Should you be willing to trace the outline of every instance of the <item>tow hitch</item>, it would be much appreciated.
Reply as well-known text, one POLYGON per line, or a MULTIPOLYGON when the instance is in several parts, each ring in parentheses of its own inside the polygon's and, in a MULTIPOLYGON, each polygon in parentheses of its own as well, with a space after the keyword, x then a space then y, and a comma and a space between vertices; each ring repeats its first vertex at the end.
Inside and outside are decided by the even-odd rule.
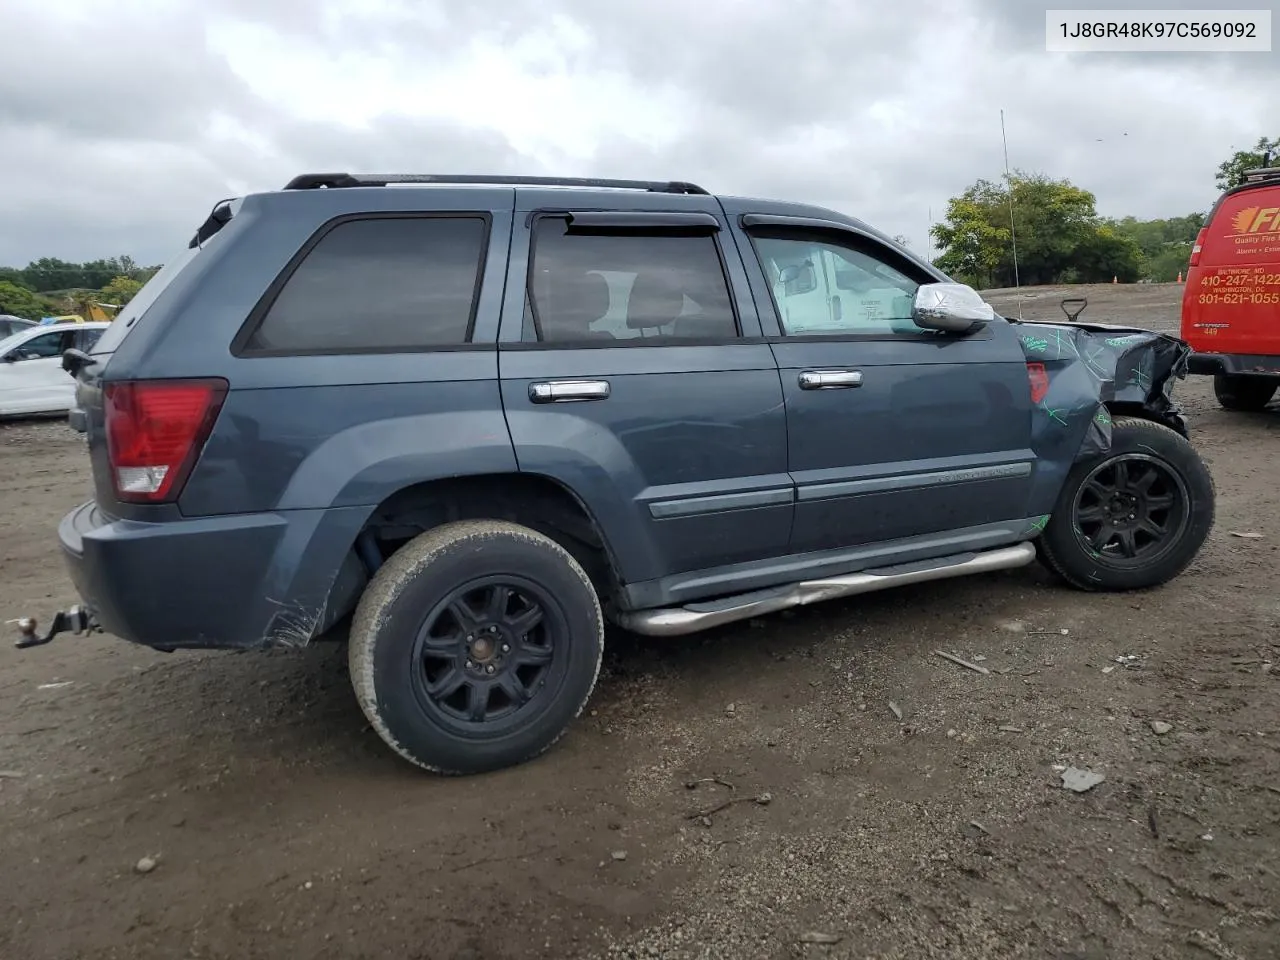
POLYGON ((60 611, 55 614, 47 633, 42 636, 37 634, 38 621, 32 617, 25 617, 9 622, 17 624, 19 638, 14 645, 18 648, 23 649, 47 644, 60 633, 70 632, 76 635, 93 633, 101 630, 93 615, 78 605, 74 605, 65 611, 60 611))

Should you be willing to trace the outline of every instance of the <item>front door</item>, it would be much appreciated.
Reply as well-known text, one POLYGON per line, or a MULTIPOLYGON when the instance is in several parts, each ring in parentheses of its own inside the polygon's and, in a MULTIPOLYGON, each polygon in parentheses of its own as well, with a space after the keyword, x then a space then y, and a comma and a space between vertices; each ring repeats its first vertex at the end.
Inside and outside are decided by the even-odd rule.
POLYGON ((8 415, 68 411, 73 404, 75 381, 62 367, 62 352, 74 345, 74 333, 64 328, 38 334, 11 348, 0 359, 0 414, 8 415))
POLYGON ((788 473, 785 412, 776 364, 761 332, 742 266, 719 205, 713 198, 640 193, 618 202, 628 208, 604 213, 574 208, 572 194, 542 190, 520 190, 499 353, 504 406, 520 470, 553 478, 581 498, 605 533, 633 605, 655 605, 681 599, 671 576, 774 556, 786 551, 791 526, 793 489, 788 473))
POLYGON ((788 408, 789 468, 798 492, 790 550, 798 553, 954 534, 957 552, 990 541, 1008 541, 1011 521, 1022 521, 1030 491, 1034 457, 1030 448, 1031 402, 1025 359, 1012 326, 1001 320, 967 336, 943 335, 918 328, 910 321, 914 294, 919 284, 936 281, 925 270, 875 238, 834 224, 812 225, 751 216, 740 239, 764 302, 774 306, 777 335, 773 341, 788 408))

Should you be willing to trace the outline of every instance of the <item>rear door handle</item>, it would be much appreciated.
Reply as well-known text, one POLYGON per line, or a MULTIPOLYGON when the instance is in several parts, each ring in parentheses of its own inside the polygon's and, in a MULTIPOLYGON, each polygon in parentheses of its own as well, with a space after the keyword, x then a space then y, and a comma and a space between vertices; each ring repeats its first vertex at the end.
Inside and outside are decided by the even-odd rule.
POLYGON ((529 396, 531 401, 538 404, 608 399, 611 391, 609 382, 605 380, 567 380, 536 382, 529 385, 529 396))
POLYGON ((862 371, 843 369, 827 369, 802 371, 798 378, 801 389, 808 390, 831 389, 843 389, 860 387, 862 383, 862 371))

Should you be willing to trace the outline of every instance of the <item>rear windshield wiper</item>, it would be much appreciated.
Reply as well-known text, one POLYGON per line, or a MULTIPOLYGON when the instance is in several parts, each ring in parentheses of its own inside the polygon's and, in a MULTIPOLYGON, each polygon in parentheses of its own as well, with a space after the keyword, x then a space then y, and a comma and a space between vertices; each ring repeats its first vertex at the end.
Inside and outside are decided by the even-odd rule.
POLYGON ((216 203, 208 217, 199 227, 189 243, 189 248, 193 249, 199 247, 215 234, 232 219, 233 214, 230 205, 236 198, 227 198, 216 203))

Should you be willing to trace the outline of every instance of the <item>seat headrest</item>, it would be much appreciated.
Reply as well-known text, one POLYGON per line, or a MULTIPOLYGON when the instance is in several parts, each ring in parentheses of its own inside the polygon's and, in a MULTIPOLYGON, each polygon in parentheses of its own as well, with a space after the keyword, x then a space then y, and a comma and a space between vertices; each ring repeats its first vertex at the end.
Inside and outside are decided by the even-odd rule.
POLYGON ((642 329, 662 327, 671 323, 683 312, 685 299, 682 281, 678 273, 673 272, 640 274, 636 276, 629 294, 626 325, 631 329, 642 329))
POLYGON ((610 289, 607 281, 600 274, 585 272, 557 277, 550 297, 539 301, 539 318, 545 336, 560 334, 559 340, 569 336, 586 335, 589 331, 589 326, 607 314, 610 308, 610 289))

